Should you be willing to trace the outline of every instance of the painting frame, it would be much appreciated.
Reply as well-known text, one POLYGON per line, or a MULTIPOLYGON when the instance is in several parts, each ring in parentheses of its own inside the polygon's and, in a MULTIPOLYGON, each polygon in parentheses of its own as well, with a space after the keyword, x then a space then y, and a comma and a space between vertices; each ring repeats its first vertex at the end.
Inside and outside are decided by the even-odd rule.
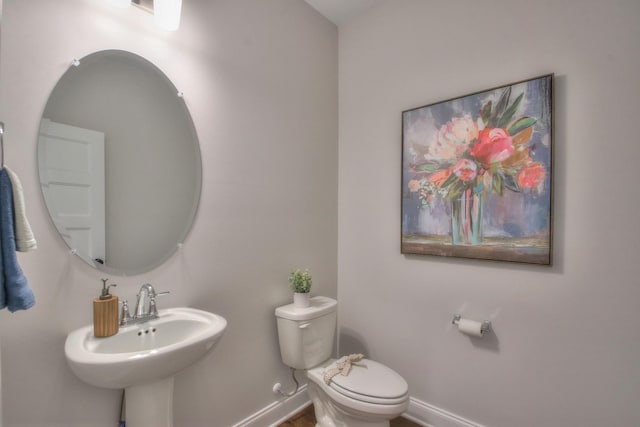
POLYGON ((553 257, 553 227, 554 107, 553 96, 554 74, 550 73, 402 111, 401 218, 401 253, 407 255, 429 255, 511 262, 552 266, 553 257))

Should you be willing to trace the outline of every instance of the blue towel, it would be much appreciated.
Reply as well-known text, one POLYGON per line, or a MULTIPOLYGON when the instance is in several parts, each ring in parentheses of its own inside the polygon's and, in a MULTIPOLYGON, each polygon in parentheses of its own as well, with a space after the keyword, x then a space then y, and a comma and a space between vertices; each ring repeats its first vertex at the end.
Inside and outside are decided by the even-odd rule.
POLYGON ((1 251, 0 274, 1 285, 0 300, 0 308, 8 307, 9 311, 14 312, 18 310, 25 310, 31 307, 35 304, 35 297, 17 261, 16 250, 14 224, 14 217, 13 192, 10 178, 4 167, 0 172, 0 247, 1 251))

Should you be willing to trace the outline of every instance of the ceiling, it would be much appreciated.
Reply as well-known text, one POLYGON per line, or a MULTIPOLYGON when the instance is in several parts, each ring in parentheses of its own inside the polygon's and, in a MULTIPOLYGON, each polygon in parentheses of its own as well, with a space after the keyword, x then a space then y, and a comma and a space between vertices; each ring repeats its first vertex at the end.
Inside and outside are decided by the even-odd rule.
POLYGON ((309 4, 330 20, 338 26, 384 0, 304 0, 309 4))

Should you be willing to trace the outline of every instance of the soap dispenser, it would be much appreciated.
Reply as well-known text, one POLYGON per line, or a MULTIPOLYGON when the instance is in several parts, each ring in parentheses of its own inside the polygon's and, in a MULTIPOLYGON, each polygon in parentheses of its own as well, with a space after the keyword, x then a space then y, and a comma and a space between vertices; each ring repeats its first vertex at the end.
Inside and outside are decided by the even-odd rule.
POLYGON ((94 337, 108 337, 116 334, 119 328, 118 315, 118 297, 109 293, 109 288, 117 286, 116 284, 111 284, 107 286, 108 279, 102 279, 103 285, 101 295, 93 300, 94 332, 94 337))

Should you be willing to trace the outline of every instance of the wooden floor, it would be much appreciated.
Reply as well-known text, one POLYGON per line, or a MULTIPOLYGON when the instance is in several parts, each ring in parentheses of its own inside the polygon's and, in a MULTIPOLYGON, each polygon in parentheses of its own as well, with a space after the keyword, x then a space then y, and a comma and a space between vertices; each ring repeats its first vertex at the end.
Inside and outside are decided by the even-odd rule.
MULTIPOLYGON (((312 404, 305 409, 301 412, 293 416, 292 418, 281 424, 277 427, 315 427, 316 423, 312 404)), ((390 421, 391 427, 420 427, 419 425, 401 417, 399 417, 390 421)))

